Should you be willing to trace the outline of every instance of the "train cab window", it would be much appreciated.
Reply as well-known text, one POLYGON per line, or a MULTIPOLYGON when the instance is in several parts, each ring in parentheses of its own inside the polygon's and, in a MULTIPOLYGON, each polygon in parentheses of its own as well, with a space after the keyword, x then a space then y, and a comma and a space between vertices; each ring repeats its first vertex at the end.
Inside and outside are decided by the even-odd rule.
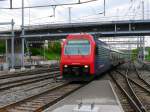
POLYGON ((80 39, 78 40, 69 40, 66 45, 65 48, 65 54, 68 55, 86 55, 90 54, 90 44, 89 40, 83 39, 82 40, 80 39))

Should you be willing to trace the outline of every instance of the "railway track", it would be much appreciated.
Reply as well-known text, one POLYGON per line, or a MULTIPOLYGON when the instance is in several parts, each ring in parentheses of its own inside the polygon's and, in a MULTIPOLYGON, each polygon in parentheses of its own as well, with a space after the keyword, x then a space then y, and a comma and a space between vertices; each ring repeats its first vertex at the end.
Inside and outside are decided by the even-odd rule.
POLYGON ((109 73, 109 74, 111 77, 113 81, 111 82, 115 82, 113 84, 115 88, 115 90, 116 90, 118 95, 123 108, 125 112, 136 112, 133 110, 133 106, 137 107, 136 106, 135 103, 131 97, 125 89, 125 85, 121 83, 126 83, 124 82, 126 81, 122 80, 119 81, 115 79, 117 78, 115 78, 113 73, 109 73))
POLYGON ((46 79, 51 79, 55 77, 59 77, 60 71, 57 71, 60 69, 57 67, 52 67, 54 68, 44 69, 40 69, 27 72, 19 73, 21 74, 17 73, 11 74, 0 75, 0 90, 1 92, 5 90, 9 90, 8 89, 20 86, 23 86, 29 84, 35 83, 41 81, 48 80, 46 79))
POLYGON ((52 67, 54 68, 47 69, 47 68, 29 71, 24 72, 20 73, 8 74, 1 74, 0 77, 0 94, 1 96, 0 103, 1 101, 0 106, 1 107, 11 103, 18 101, 24 98, 38 94, 40 91, 44 91, 57 86, 57 84, 59 85, 65 82, 61 81, 59 81, 56 85, 56 79, 60 77, 60 72, 58 67, 52 67), (55 80, 54 78, 55 76, 55 80))
POLYGON ((80 88, 84 86, 86 84, 77 84, 66 82, 68 83, 65 83, 61 85, 54 88, 49 89, 49 90, 42 92, 36 95, 31 96, 29 97, 16 102, 5 106, 0 108, 0 111, 5 112, 39 112, 45 109, 49 106, 55 103, 63 98, 68 95, 80 88))
POLYGON ((38 82, 38 81, 42 81, 48 79, 56 77, 59 77, 60 75, 60 71, 56 71, 54 72, 39 74, 37 74, 24 77, 20 77, 16 79, 11 79, 13 78, 8 79, 7 78, 5 82, 1 82, 0 85, 0 91, 6 90, 11 88, 16 87, 23 85, 25 85, 38 82))
POLYGON ((50 72, 54 71, 59 70, 59 67, 55 66, 57 67, 47 68, 36 69, 34 70, 26 71, 14 73, 2 74, 0 75, 0 79, 12 78, 15 77, 26 76, 35 74, 39 74, 43 73, 50 72))
POLYGON ((111 72, 110 75, 117 86, 121 91, 124 95, 124 100, 127 99, 128 99, 128 101, 130 105, 127 106, 130 106, 128 111, 126 108, 126 110, 127 112, 131 111, 135 112, 133 111, 140 112, 149 112, 150 110, 150 87, 148 83, 142 78, 140 76, 138 71, 137 70, 137 69, 133 63, 131 65, 130 63, 130 68, 132 67, 133 70, 131 70, 128 68, 125 73, 123 73, 117 70, 112 74, 111 72))

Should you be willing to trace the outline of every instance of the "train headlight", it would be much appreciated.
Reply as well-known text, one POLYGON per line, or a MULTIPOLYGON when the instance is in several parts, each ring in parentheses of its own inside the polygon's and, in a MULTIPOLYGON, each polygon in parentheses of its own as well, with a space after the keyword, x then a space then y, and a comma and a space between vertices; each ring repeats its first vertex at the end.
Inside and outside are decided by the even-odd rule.
POLYGON ((67 66, 69 65, 64 65, 65 68, 69 67, 67 66))
POLYGON ((83 66, 86 68, 88 68, 88 65, 83 66))

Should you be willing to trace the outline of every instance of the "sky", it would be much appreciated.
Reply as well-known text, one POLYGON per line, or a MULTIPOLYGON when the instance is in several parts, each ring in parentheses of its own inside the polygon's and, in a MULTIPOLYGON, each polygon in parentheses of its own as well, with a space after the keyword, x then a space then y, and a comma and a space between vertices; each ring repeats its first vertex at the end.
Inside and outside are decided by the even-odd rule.
MULTIPOLYGON (((86 22, 100 21, 121 20, 129 20, 138 19, 136 20, 142 19, 142 0, 105 0, 106 2, 106 13, 105 17, 103 13, 104 11, 104 0, 96 0, 96 1, 83 4, 76 5, 58 6, 56 8, 55 13, 55 17, 53 11, 53 7, 35 8, 31 8, 25 9, 25 25, 49 24, 60 23, 68 23, 69 21, 69 7, 71 7, 71 22, 86 22)), ((2 9, 5 8, 9 8, 9 0, 4 0, 6 1, 0 1, 0 22, 8 22, 12 20, 13 19, 15 23, 15 28, 20 28, 22 22, 21 15, 21 9, 11 9, 13 10, 7 9, 2 9)), ((77 3, 79 0, 24 0, 25 4, 25 6, 29 6, 48 5, 52 5, 61 4, 68 3, 66 4, 73 3, 77 3)), ((145 14, 144 18, 146 19, 150 19, 149 10, 150 12, 150 0, 144 0, 144 4, 145 8, 144 7, 145 14)), ((23 0, 13 0, 13 5, 12 3, 13 8, 21 7, 21 1, 23 0)), ((11 28, 8 26, 0 26, 0 29, 6 29, 11 28)), ((81 2, 90 1, 88 0, 80 0, 81 2)), ((148 45, 148 43, 145 44, 148 45)))
MULTIPOLYGON (((114 20, 119 19, 117 20, 124 19, 141 19, 142 17, 141 12, 142 14, 141 1, 142 0, 105 0, 106 2, 106 17, 102 14, 100 14, 104 12, 103 7, 104 0, 96 0, 96 1, 78 5, 70 6, 57 6, 56 9, 55 17, 52 15, 54 15, 53 11, 53 7, 25 9, 25 24, 27 25, 38 24, 51 23, 68 22, 69 20, 69 7, 71 7, 71 22, 88 21, 95 21, 114 20)), ((21 25, 21 9, 17 10, 13 9, 13 10, 4 9, 0 9, 0 22, 9 21, 11 21, 11 19, 14 19, 16 25, 21 25)), ((79 1, 77 0, 24 0, 25 2, 25 6, 29 6, 46 5, 51 5, 67 3, 76 3, 79 1)), ((0 1, 0 8, 9 8, 9 0, 4 0, 6 1, 0 1)), ((20 7, 21 7, 21 1, 23 0, 12 0, 13 2, 13 8, 20 7)), ((146 12, 149 7, 149 0, 144 0, 146 5, 145 12, 146 12)), ((148 13, 145 13, 145 17, 147 18, 148 13)), ((82 2, 88 1, 86 0, 79 0, 82 2)))

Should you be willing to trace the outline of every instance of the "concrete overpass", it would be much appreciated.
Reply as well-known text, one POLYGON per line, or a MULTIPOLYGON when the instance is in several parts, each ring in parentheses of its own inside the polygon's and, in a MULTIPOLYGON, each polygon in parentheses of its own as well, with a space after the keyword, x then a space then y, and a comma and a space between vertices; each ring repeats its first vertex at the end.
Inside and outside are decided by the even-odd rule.
POLYGON ((44 37, 48 39, 49 38, 53 37, 54 39, 59 38, 63 38, 67 35, 71 33, 78 33, 85 32, 90 33, 94 35, 97 35, 101 37, 105 37, 120 36, 137 36, 150 35, 150 20, 132 20, 128 21, 117 21, 99 22, 91 22, 79 23, 75 23, 67 24, 69 23, 63 24, 53 24, 41 25, 29 26, 25 28, 26 30, 26 36, 24 37, 31 38, 35 38, 40 37, 40 38, 44 37))
MULTIPOLYGON (((94 35, 97 35, 101 37, 124 36, 146 36, 150 35, 150 20, 130 20, 126 21, 112 21, 94 22, 75 23, 71 23, 53 24, 38 25, 30 26, 25 26, 25 36, 23 37, 34 40, 37 38, 44 39, 58 39, 66 37, 66 35, 70 34, 71 33, 79 33, 83 32, 90 33, 94 35)), ((11 39, 11 35, 8 35, 9 32, 7 31, 5 32, 1 32, 0 37, 3 38, 10 37, 11 39)), ((15 33, 16 37, 20 37, 21 31, 22 30, 16 30, 15 33)))

